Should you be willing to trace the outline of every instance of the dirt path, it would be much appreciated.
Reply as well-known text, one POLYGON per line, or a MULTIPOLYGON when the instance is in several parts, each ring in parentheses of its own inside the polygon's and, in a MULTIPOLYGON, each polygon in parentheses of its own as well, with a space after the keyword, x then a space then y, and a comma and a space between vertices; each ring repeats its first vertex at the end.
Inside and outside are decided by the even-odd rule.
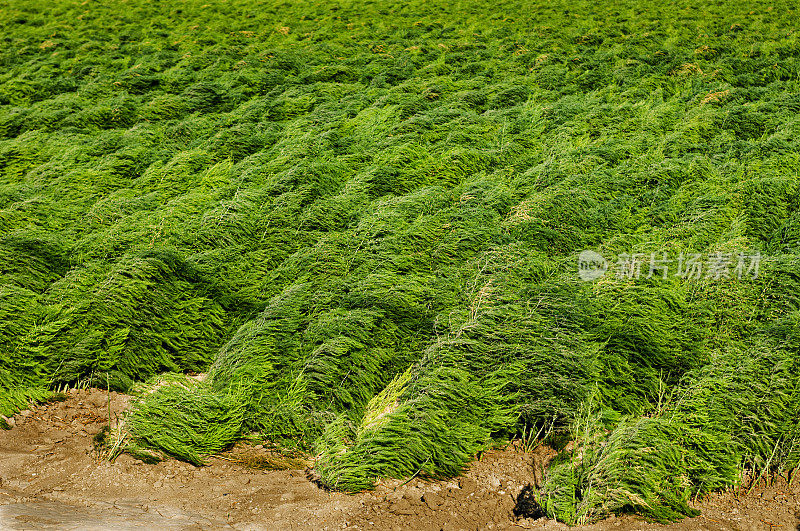
MULTIPOLYGON (((103 390, 72 391, 66 401, 43 405, 15 416, 13 430, 0 431, 0 529, 420 529, 569 529, 553 521, 518 518, 512 515, 522 488, 541 479, 541 463, 548 457, 545 450, 526 454, 513 448, 485 453, 461 479, 433 483, 415 479, 407 483, 396 481, 382 483, 375 491, 351 496, 319 489, 302 470, 258 471, 223 459, 211 459, 209 466, 200 468, 172 460, 149 466, 124 454, 112 464, 99 460, 92 450, 92 436, 108 423, 108 396, 103 390)), ((630 517, 609 519, 588 528, 597 530, 692 529, 722 530, 727 529, 800 529, 800 480, 791 486, 779 479, 771 486, 754 489, 749 495, 739 496, 732 492, 717 495, 699 505, 704 515, 668 526, 649 524, 630 517)), ((128 405, 128 396, 111 393, 111 415, 118 415, 128 405)))

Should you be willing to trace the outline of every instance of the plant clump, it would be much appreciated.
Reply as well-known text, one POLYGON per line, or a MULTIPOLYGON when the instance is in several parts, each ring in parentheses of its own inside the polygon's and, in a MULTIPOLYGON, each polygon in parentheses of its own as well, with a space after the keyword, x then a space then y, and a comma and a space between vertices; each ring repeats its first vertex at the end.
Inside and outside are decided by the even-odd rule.
POLYGON ((566 444, 527 505, 568 523, 588 523, 613 513, 634 512, 662 522, 693 514, 690 499, 740 482, 745 468, 759 476, 800 466, 798 420, 800 325, 800 112, 798 36, 794 9, 765 2, 525 2, 439 4, 417 0, 385 4, 302 0, 276 9, 246 0, 212 4, 172 1, 83 4, 56 0, 4 3, 0 13, 0 290, 0 420, 60 389, 94 384, 139 395, 122 422, 98 447, 152 461, 170 456, 199 465, 243 439, 276 445, 286 455, 311 455, 321 484, 349 492, 372 488, 379 479, 459 475, 478 452, 502 440, 538 432, 566 444), (578 263, 586 250, 608 261, 598 277, 578 263))

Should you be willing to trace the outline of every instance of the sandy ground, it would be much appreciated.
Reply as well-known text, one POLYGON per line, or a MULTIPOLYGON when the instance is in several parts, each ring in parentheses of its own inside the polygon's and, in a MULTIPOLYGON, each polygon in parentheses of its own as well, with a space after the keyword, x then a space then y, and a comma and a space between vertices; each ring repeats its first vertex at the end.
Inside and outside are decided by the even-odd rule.
MULTIPOLYGON (((385 481, 373 492, 350 495, 325 491, 314 484, 306 470, 257 470, 229 461, 243 451, 241 447, 201 468, 171 460, 150 466, 123 454, 113 464, 99 459, 92 446, 92 436, 108 423, 108 393, 98 390, 71 391, 66 401, 41 405, 14 416, 12 430, 0 430, 0 529, 413 529, 417 530, 464 529, 524 529, 561 530, 570 528, 550 520, 514 516, 522 490, 541 481, 542 465, 551 457, 548 448, 526 453, 513 446, 484 453, 463 477, 448 481, 385 481)), ((698 503, 702 516, 667 526, 647 523, 632 517, 611 518, 587 528, 595 530, 777 530, 800 529, 800 479, 790 484, 778 477, 768 485, 759 485, 751 490, 720 493, 698 503)), ((128 396, 110 393, 111 418, 123 411, 129 400, 128 396)), ((266 450, 247 448, 247 454, 266 450)))

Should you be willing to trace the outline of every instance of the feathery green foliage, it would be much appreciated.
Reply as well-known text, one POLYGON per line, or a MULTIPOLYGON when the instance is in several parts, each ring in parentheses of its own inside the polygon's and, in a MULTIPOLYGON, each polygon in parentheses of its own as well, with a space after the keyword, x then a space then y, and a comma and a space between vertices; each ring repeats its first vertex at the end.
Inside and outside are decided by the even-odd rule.
POLYGON ((369 488, 381 477, 457 475, 479 450, 528 426, 546 426, 575 444, 558 459, 540 496, 552 517, 579 523, 630 510, 664 522, 692 513, 689 498, 739 481, 742 468, 776 472, 796 466, 800 332, 800 68, 795 6, 789 2, 529 2, 299 2, 282 5, 241 0, 219 3, 130 0, 126 3, 0 2, 0 280, 0 414, 9 414, 53 387, 88 382, 126 391, 165 372, 208 372, 207 382, 175 381, 141 397, 128 417, 135 444, 197 463, 244 434, 319 453, 316 468, 324 484, 347 491, 369 488), (614 258, 626 253, 762 253, 759 278, 621 278, 610 273, 593 283, 578 280, 576 258, 586 248, 614 258))
POLYGON ((204 457, 222 450, 234 442, 241 433, 243 409, 241 397, 234 393, 222 394, 215 393, 203 383, 185 378, 167 383, 156 384, 156 388, 134 403, 126 416, 127 426, 131 436, 137 445, 150 447, 197 465, 204 465, 204 457))

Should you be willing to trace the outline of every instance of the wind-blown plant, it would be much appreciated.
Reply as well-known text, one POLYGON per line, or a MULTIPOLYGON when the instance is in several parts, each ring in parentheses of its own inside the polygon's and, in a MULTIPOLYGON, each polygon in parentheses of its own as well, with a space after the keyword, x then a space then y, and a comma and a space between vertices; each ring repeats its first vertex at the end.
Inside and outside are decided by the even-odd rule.
POLYGON ((797 352, 800 347, 799 76, 796 6, 786 3, 565 2, 435 3, 300 2, 280 6, 243 0, 220 3, 128 1, 84 4, 56 1, 0 2, 0 228, 0 414, 8 415, 52 389, 91 383, 126 391, 165 372, 209 372, 205 383, 167 384, 135 403, 127 422, 135 444, 197 463, 244 435, 315 453, 320 482, 347 491, 371 488, 380 477, 446 476, 460 473, 478 451, 502 439, 540 427, 575 444, 558 458, 539 497, 551 516, 581 523, 631 510, 662 521, 691 514, 690 497, 737 482, 746 466, 764 474, 797 466, 797 352), (761 253, 759 278, 621 278, 611 272, 596 282, 579 281, 575 262, 585 248, 609 257, 630 253, 761 253))

